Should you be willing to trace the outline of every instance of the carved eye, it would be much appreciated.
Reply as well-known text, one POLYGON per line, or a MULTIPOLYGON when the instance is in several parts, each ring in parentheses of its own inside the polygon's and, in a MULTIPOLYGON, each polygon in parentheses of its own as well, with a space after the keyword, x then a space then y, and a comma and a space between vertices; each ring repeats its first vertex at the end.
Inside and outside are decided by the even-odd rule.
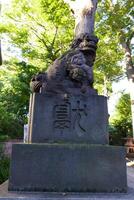
POLYGON ((89 36, 87 36, 86 35, 85 40, 89 42, 90 40, 89 36))

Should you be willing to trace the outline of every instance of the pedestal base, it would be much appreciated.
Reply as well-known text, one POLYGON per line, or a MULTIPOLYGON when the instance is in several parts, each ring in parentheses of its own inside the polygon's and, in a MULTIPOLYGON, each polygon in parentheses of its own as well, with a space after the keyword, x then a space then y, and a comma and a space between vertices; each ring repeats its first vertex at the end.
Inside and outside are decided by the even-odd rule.
POLYGON ((127 189, 126 172, 125 155, 125 151, 123 147, 118 147, 98 145, 78 144, 15 144, 13 146, 11 166, 11 170, 9 184, 9 190, 14 191, 36 191, 59 192, 125 192, 127 189))

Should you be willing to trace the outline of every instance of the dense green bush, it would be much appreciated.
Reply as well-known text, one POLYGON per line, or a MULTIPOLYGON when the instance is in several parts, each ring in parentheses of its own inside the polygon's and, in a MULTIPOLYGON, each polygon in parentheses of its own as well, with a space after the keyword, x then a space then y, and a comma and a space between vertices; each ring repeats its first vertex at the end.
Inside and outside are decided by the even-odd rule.
POLYGON ((109 131, 110 137, 110 143, 114 145, 122 145, 123 143, 123 138, 130 137, 132 137, 132 126, 131 109, 131 105, 130 98, 129 94, 123 94, 119 100, 118 105, 117 103, 115 115, 113 117, 110 121, 109 131))
POLYGON ((3 146, 4 145, 0 144, 0 184, 7 180, 9 176, 9 164, 10 162, 8 157, 4 155, 3 150, 3 146))
POLYGON ((109 130, 110 142, 111 145, 119 145, 119 146, 124 144, 124 138, 128 137, 128 136, 132 137, 132 131, 131 133, 132 128, 132 124, 126 121, 127 122, 121 121, 117 121, 116 124, 113 125, 113 124, 109 126, 109 130))
POLYGON ((27 118, 29 103, 30 93, 30 89, 29 85, 32 75, 37 73, 37 68, 31 65, 27 65, 25 62, 17 63, 13 62, 13 63, 9 65, 7 64, 5 68, 3 68, 2 75, 0 73, 0 141, 3 141, 3 138, 7 138, 11 139, 22 138, 23 136, 23 127, 26 122, 27 124, 27 118))

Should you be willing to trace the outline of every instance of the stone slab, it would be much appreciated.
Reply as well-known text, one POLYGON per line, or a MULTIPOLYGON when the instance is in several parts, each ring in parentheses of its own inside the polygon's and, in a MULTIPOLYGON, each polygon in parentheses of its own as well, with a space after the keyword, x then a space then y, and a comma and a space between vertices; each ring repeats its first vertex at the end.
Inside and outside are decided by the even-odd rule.
POLYGON ((99 145, 77 144, 23 144, 14 144, 13 147, 12 155, 10 176, 9 183, 9 190, 14 191, 36 191, 59 192, 125 192, 127 189, 126 171, 125 154, 125 149, 121 147, 99 145))
POLYGON ((108 129, 107 131, 108 123, 107 98, 103 96, 93 95, 88 96, 76 95, 72 96, 60 95, 52 95, 36 93, 31 96, 30 110, 29 131, 29 142, 35 143, 56 142, 76 142, 84 143, 86 142, 92 144, 108 144, 108 129))
POLYGON ((125 200, 133 200, 134 198, 134 167, 127 167, 127 176, 128 188, 127 193, 59 193, 53 192, 55 193, 41 192, 12 192, 8 191, 8 181, 4 182, 1 186, 0 184, 0 200, 40 200, 60 200, 58 199, 65 200, 120 200, 118 199, 125 200))

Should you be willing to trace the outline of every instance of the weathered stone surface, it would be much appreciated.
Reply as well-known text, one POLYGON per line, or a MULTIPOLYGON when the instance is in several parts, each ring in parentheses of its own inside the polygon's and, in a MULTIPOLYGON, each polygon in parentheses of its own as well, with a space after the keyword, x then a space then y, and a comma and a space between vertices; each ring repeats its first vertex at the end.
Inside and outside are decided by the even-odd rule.
POLYGON ((92 36, 87 33, 84 34, 84 33, 75 38, 75 39, 72 44, 70 49, 64 54, 59 58, 55 60, 53 64, 48 68, 47 72, 42 72, 32 78, 30 85, 32 91, 35 92, 39 92, 43 93, 50 92, 59 94, 63 93, 74 94, 74 92, 77 94, 85 93, 88 94, 93 94, 91 93, 97 94, 96 90, 93 89, 93 84, 94 80, 93 75, 93 65, 95 60, 97 47, 98 39, 97 37, 92 35, 92 36))
POLYGON ((108 121, 107 100, 105 96, 92 95, 88 96, 76 95, 71 96, 61 95, 49 95, 45 94, 35 93, 31 99, 32 99, 30 115, 29 130, 29 141, 34 143, 55 142, 59 141, 74 142, 83 142, 93 144, 108 144, 108 130, 107 132, 108 121))
POLYGON ((77 144, 24 144, 20 144, 16 145, 13 145, 13 149, 11 165, 11 170, 9 184, 9 190, 16 191, 14 190, 23 191, 32 191, 65 192, 125 192, 127 188, 126 174, 125 153, 125 149, 122 147, 107 146, 99 145, 77 144))

